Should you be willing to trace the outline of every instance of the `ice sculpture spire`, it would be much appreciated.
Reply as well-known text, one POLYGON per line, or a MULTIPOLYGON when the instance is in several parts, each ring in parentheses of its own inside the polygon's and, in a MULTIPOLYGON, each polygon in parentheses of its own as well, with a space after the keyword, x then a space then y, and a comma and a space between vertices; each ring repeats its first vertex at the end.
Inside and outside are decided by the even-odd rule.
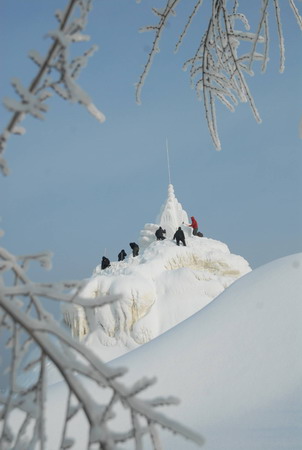
POLYGON ((139 241, 141 247, 145 248, 152 243, 155 239, 155 232, 159 225, 166 230, 166 236, 168 239, 172 239, 177 228, 183 224, 183 223, 188 224, 188 216, 186 212, 182 207, 182 206, 175 196, 174 191, 173 185, 170 183, 168 186, 168 196, 166 202, 162 206, 159 214, 156 219, 156 223, 146 223, 144 227, 141 231, 139 241))
POLYGON ((188 216, 186 212, 182 207, 175 196, 174 192, 174 188, 172 184, 168 184, 168 196, 166 202, 162 206, 159 214, 156 221, 162 228, 166 230, 166 235, 168 238, 172 238, 177 228, 182 225, 183 222, 188 224, 188 216))

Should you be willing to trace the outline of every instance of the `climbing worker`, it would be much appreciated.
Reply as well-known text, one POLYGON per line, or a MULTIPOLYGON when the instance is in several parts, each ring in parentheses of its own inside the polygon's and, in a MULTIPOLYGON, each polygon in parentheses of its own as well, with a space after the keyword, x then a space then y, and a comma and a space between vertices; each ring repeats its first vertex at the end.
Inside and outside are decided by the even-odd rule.
POLYGON ((156 230, 155 235, 158 241, 159 240, 164 240, 165 238, 164 234, 166 234, 166 230, 163 230, 161 226, 156 230))
POLYGON ((130 243, 129 244, 132 250, 133 257, 134 257, 138 256, 139 252, 139 248, 138 244, 137 244, 134 242, 130 243))
POLYGON ((123 261, 127 255, 124 249, 122 249, 118 255, 118 261, 123 261))
POLYGON ((192 222, 189 226, 193 228, 193 235, 196 236, 198 232, 198 224, 194 216, 191 217, 191 222, 192 222))
POLYGON ((107 269, 105 268, 110 267, 111 263, 110 265, 110 261, 107 257, 103 256, 102 258, 101 267, 102 270, 107 269))
POLYGON ((179 245, 180 240, 183 244, 183 246, 186 246, 185 238, 183 230, 182 231, 181 227, 178 227, 178 228, 174 235, 173 240, 176 240, 176 243, 179 247, 179 245))

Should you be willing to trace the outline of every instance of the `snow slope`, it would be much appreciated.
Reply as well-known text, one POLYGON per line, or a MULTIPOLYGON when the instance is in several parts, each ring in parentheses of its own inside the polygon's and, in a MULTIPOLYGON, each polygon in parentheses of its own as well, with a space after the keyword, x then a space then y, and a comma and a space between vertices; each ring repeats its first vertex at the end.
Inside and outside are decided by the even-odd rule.
MULTIPOLYGON (((97 352, 103 360, 108 361, 147 342, 194 314, 205 306, 237 279, 251 270, 246 260, 240 256, 231 254, 226 244, 210 238, 192 236, 192 230, 188 225, 188 216, 175 196, 173 186, 169 184, 167 200, 161 208, 156 224, 146 224, 140 235, 140 254, 136 257, 130 255, 122 262, 111 262, 111 266, 104 270, 97 266, 83 293, 83 297, 90 298, 111 294, 120 296, 120 300, 114 303, 98 309, 92 318, 93 322, 86 344, 97 352), (182 227, 186 236, 186 247, 176 245, 173 236, 178 226, 182 227), (166 240, 156 242, 155 233, 160 224, 166 231, 166 240)), ((72 327, 74 334, 83 337, 88 329, 82 309, 78 307, 68 308, 64 308, 65 321, 72 327)))
MULTIPOLYGON (((180 407, 169 410, 169 414, 202 433, 206 439, 205 449, 284 450, 302 449, 302 254, 300 253, 273 262, 257 269, 236 282, 205 308, 189 319, 150 343, 116 360, 113 365, 125 365, 130 368, 129 379, 133 380, 145 374, 158 376, 158 382, 152 394, 162 392, 179 396, 183 400, 180 407)), ((171 449, 196 448, 194 446, 166 434, 164 448, 171 449)))
MULTIPOLYGON (((302 450, 302 326, 302 253, 286 257, 256 269, 234 283, 202 310, 152 341, 130 352, 110 363, 115 366, 125 366, 130 369, 124 380, 129 384, 144 375, 158 377, 158 383, 148 391, 150 397, 157 395, 176 395, 182 400, 180 406, 167 408, 165 413, 204 435, 206 442, 204 450, 302 450)), ((59 428, 57 409, 62 395, 62 383, 52 386, 49 406, 50 416, 50 448, 55 449, 54 440, 59 428)), ((164 449, 195 450, 197 446, 161 430, 164 449)), ((73 427, 78 440, 77 449, 85 448, 86 437, 84 425, 78 422, 73 427)), ((123 446, 129 450, 134 447, 123 446)))

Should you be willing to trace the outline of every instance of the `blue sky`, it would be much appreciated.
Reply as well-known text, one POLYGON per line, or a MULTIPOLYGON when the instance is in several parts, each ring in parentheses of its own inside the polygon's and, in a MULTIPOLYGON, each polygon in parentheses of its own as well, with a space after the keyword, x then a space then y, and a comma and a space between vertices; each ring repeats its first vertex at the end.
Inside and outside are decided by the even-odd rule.
MULTIPOLYGON (((301 115, 302 93, 301 32, 286 1, 282 6, 286 53, 286 68, 282 76, 278 69, 279 55, 274 20, 271 16, 270 60, 266 74, 258 73, 248 81, 263 122, 260 126, 256 123, 247 104, 240 104, 234 114, 217 105, 219 131, 222 144, 221 153, 214 150, 205 121, 202 103, 197 100, 189 84, 188 73, 182 71, 182 63, 194 54, 208 17, 207 1, 202 7, 177 55, 172 51, 194 1, 184 0, 167 28, 142 93, 142 106, 136 105, 134 85, 138 80, 152 42, 152 33, 138 33, 139 27, 156 22, 150 7, 163 4, 160 0, 143 0, 139 5, 133 0, 100 0, 95 2, 86 31, 100 48, 79 77, 80 83, 107 117, 105 124, 100 124, 82 107, 54 97, 48 101, 49 109, 44 122, 28 117, 23 123, 28 132, 23 136, 10 138, 5 155, 11 170, 10 176, 0 178, 1 227, 5 232, 1 245, 16 254, 26 254, 49 250, 54 252, 53 270, 48 273, 37 269, 32 272, 37 281, 80 279, 90 276, 105 251, 111 260, 116 260, 120 249, 130 251, 129 242, 136 241, 145 223, 154 221, 167 195, 168 177, 165 142, 169 139, 171 176, 177 198, 189 214, 196 217, 205 236, 225 242, 233 253, 239 254, 248 260, 253 268, 280 257, 302 250, 301 170, 302 166, 301 142, 298 131, 301 115)), ((1 97, 14 96, 10 83, 11 78, 18 77, 26 87, 36 73, 36 67, 26 56, 32 48, 45 54, 51 42, 45 35, 57 26, 53 12, 66 4, 60 0, 2 0, 0 4, 1 97)), ((259 14, 256 2, 240 1, 242 12, 248 11, 253 24, 259 14)), ((0 125, 3 130, 11 115, 1 106, 0 125)), ((74 52, 87 48, 87 44, 74 45, 74 52)))

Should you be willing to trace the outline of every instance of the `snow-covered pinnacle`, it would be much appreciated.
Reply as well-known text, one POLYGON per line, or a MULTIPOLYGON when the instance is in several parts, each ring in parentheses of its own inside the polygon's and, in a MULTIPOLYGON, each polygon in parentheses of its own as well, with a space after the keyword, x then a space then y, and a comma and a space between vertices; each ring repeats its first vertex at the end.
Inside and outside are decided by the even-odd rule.
MULTIPOLYGON (((148 223, 141 232, 139 241, 140 249, 138 257, 130 254, 122 261, 111 260, 111 266, 103 270, 101 265, 96 267, 82 294, 83 297, 90 298, 109 295, 117 295, 120 299, 114 303, 96 309, 93 317, 89 317, 90 334, 86 340, 86 344, 94 349, 98 348, 103 360, 110 360, 158 336, 203 308, 236 280, 251 270, 247 261, 240 256, 231 254, 226 244, 207 237, 192 236, 192 232, 188 225, 188 216, 175 196, 173 186, 169 183, 167 200, 162 206, 155 224, 148 223), (187 246, 177 246, 173 238, 175 232, 180 225, 183 229, 187 246), (155 232, 159 225, 166 230, 166 240, 156 241, 155 232)), ((88 330, 83 310, 70 309, 64 311, 65 321, 71 326, 73 333, 81 339, 88 330)))
POLYGON ((185 224, 188 224, 188 216, 186 212, 182 207, 181 203, 177 199, 174 193, 174 188, 172 184, 168 184, 168 195, 165 203, 161 207, 160 211, 156 219, 156 223, 146 223, 144 227, 140 232, 139 243, 141 249, 144 249, 150 245, 155 239, 155 232, 160 225, 166 232, 166 238, 172 239, 178 227, 186 228, 187 233, 190 234, 191 229, 188 229, 185 224))
POLYGON ((168 190, 168 196, 166 202, 162 206, 158 217, 156 221, 162 228, 166 230, 166 237, 172 239, 174 234, 178 227, 182 225, 182 223, 188 223, 188 216, 186 212, 175 196, 174 191, 173 185, 169 183, 168 190))

